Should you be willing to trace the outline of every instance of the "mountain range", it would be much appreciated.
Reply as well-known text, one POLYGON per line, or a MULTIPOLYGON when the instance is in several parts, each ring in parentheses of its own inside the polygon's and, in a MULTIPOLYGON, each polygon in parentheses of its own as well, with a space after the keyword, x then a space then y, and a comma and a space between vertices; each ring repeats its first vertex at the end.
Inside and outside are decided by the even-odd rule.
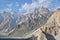
MULTIPOLYGON (((37 40, 51 40, 49 39, 53 40, 57 40, 60 38, 57 39, 58 36, 60 32, 59 30, 60 26, 60 9, 54 10, 55 11, 50 11, 49 9, 42 7, 38 7, 36 8, 31 12, 21 15, 16 13, 11 14, 10 12, 5 12, 5 11, 2 13, 0 13, 0 35, 2 36, 15 37, 27 38, 33 37, 31 36, 37 37, 37 40)), ((34 40, 35 40, 36 39, 34 39, 34 40)), ((32 38, 32 39, 33 39, 33 38, 32 38)))

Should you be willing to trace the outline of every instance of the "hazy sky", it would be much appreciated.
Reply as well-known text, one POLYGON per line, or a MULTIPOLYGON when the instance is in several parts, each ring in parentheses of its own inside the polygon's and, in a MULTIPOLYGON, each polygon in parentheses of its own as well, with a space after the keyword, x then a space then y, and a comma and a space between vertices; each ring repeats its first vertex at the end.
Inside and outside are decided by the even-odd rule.
POLYGON ((50 9, 53 10, 60 7, 60 0, 0 0, 0 12, 5 10, 6 11, 12 12, 13 11, 21 13, 25 13, 33 10, 35 7, 42 6, 50 9))

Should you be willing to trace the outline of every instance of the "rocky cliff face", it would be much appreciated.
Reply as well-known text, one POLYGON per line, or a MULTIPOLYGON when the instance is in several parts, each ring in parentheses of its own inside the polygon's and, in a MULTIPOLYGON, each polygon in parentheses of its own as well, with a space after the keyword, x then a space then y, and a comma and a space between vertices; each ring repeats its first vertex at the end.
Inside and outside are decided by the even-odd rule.
POLYGON ((49 17, 49 18, 45 24, 41 27, 32 33, 26 36, 27 37, 34 35, 36 38, 37 36, 37 40, 60 40, 60 9, 59 9, 55 11, 54 11, 51 17, 49 17))
POLYGON ((25 14, 26 15, 23 15, 18 19, 17 20, 18 25, 17 26, 16 30, 11 34, 10 35, 10 36, 14 35, 12 36, 20 36, 21 37, 25 35, 26 33, 26 36, 29 32, 30 33, 34 31, 46 23, 48 19, 46 15, 47 14, 51 13, 50 12, 48 9, 44 8, 36 8, 33 12, 25 14), (43 11, 42 12, 42 10, 43 10, 43 11), (40 13, 40 11, 41 11, 41 12, 40 13), (44 15, 43 16, 43 14, 44 14, 44 15))
POLYGON ((53 12, 53 14, 51 15, 51 17, 50 16, 46 23, 38 29, 32 32, 31 32, 30 33, 24 36, 24 38, 27 38, 27 39, 31 37, 33 37, 32 40, 60 40, 60 9, 59 9, 53 12), (37 39, 34 39, 34 37, 37 37, 37 39), (33 37, 33 36, 35 36, 33 37))
POLYGON ((21 16, 19 16, 16 14, 10 15, 12 14, 5 13, 5 12, 0 15, 0 19, 1 17, 0 22, 0 33, 1 31, 0 35, 2 35, 3 32, 4 35, 2 36, 15 37, 21 37, 21 39, 24 38, 22 39, 32 40, 60 40, 60 9, 54 11, 53 13, 48 10, 49 9, 43 8, 35 8, 33 12, 25 14, 21 16), (52 14, 52 15, 51 16, 51 14, 52 14), (35 39, 35 38, 36 38, 37 39, 35 39))
POLYGON ((59 34, 60 30, 59 31, 60 27, 60 10, 58 10, 54 12, 52 16, 48 19, 47 23, 44 25, 42 30, 46 32, 50 33, 55 36, 55 35, 59 34))
POLYGON ((0 31, 4 32, 8 31, 6 32, 11 31, 15 26, 16 28, 16 22, 17 18, 15 17, 13 18, 11 14, 12 13, 6 12, 2 12, 4 13, 0 13, 1 15, 0 22, 1 20, 0 25, 0 31))
MULTIPOLYGON (((15 13, 11 14, 10 12, 5 12, 5 11, 2 13, 0 13, 1 14, 0 17, 0 32, 4 33, 8 33, 9 34, 14 31, 16 31, 18 35, 19 34, 23 34, 33 31, 31 30, 36 30, 37 29, 44 24, 45 24, 50 14, 50 11, 46 8, 40 7, 42 8, 39 7, 37 8, 35 8, 34 11, 31 12, 26 14, 22 15, 21 16, 15 13), (48 14, 48 15, 47 16, 47 14, 48 14)), ((15 35, 15 34, 14 33, 14 35, 15 35)))
POLYGON ((59 9, 57 10, 56 10, 48 20, 46 24, 42 26, 41 30, 44 32, 45 32, 51 35, 57 39, 55 40, 60 40, 59 38, 60 32, 60 9, 59 9))

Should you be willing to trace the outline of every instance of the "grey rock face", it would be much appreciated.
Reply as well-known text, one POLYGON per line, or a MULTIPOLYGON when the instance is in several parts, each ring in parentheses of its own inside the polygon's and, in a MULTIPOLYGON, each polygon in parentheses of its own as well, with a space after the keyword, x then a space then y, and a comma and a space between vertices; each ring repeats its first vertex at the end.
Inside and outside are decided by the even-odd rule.
MULTIPOLYGON (((46 23, 48 19, 47 16, 42 15, 45 13, 44 11, 46 10, 40 12, 43 12, 41 13, 40 14, 39 8, 36 8, 33 12, 29 13, 26 14, 21 16, 21 17, 18 18, 16 22, 17 22, 17 26, 16 29, 13 34, 9 35, 12 36, 13 35, 14 36, 18 36, 16 35, 21 36, 22 36, 27 33, 31 32, 37 29, 46 23)), ((46 15, 47 13, 48 15, 48 11, 46 11, 46 15)), ((41 8, 41 10, 42 10, 42 9, 41 8)))
POLYGON ((42 8, 44 7, 40 8, 35 8, 33 12, 29 13, 28 13, 24 15, 19 16, 18 14, 14 14, 12 15, 11 13, 7 12, 0 13, 3 15, 1 16, 0 14, 0 16, 2 19, 0 21, 0 31, 6 33, 11 33, 11 35, 15 36, 13 35, 17 34, 15 35, 20 34, 17 36, 20 36, 24 34, 28 33, 37 29, 46 23, 48 19, 47 17, 48 15, 46 14, 50 14, 50 11, 46 8, 42 8), (15 30, 14 31, 14 29, 15 29, 15 30), (14 33, 12 33, 12 32, 13 32, 14 33))

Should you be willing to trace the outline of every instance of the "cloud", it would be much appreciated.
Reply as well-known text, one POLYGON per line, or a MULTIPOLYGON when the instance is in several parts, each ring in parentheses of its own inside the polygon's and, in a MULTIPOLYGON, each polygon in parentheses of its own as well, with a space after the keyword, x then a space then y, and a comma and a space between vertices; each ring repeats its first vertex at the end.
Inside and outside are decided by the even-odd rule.
POLYGON ((47 0, 34 0, 35 2, 42 3, 45 1, 49 1, 47 0))
POLYGON ((24 10, 27 12, 28 12, 34 9, 37 5, 38 4, 34 2, 30 4, 27 3, 23 4, 21 8, 19 8, 19 10, 20 12, 24 10))
POLYGON ((5 11, 8 12, 10 12, 11 14, 13 5, 12 3, 9 4, 7 4, 7 7, 1 10, 0 11, 1 13, 5 11))
POLYGON ((2 11, 11 12, 12 10, 12 8, 6 8, 0 11, 4 12, 2 11))
POLYGON ((20 9, 19 7, 19 12, 24 12, 25 11, 26 12, 30 10, 31 4, 26 3, 22 5, 20 9))
POLYGON ((26 13, 26 12, 30 12, 33 11, 36 7, 42 7, 42 6, 46 8, 49 8, 52 9, 53 8, 54 9, 54 8, 57 8, 60 7, 60 5, 59 6, 57 5, 58 4, 60 3, 60 1, 57 0, 32 0, 32 2, 30 4, 25 2, 23 5, 21 5, 21 8, 19 2, 16 2, 13 4, 13 3, 11 3, 7 5, 8 7, 3 10, 11 12, 11 11, 14 11, 13 8, 15 9, 15 11, 18 10, 18 12, 20 12, 20 13, 26 13), (55 7, 54 7, 55 6, 55 7), (15 7, 15 8, 14 7, 15 7), (54 7, 54 8, 53 7, 54 7))
POLYGON ((22 9, 26 10, 30 8, 30 4, 24 3, 26 4, 22 5, 22 9))
POLYGON ((4 11, 9 12, 13 12, 17 10, 18 10, 19 4, 18 2, 13 3, 15 4, 11 3, 7 4, 7 7, 1 10, 2 13, 4 11))
POLYGON ((3 13, 4 11, 8 12, 12 12, 12 9, 10 8, 6 8, 1 10, 0 9, 0 13, 3 13))
POLYGON ((24 6, 23 4, 21 8, 19 8, 19 11, 21 11, 25 10, 27 12, 31 11, 35 8, 40 6, 41 8, 41 6, 46 7, 48 7, 52 0, 32 0, 32 3, 31 4, 25 3, 24 6))

